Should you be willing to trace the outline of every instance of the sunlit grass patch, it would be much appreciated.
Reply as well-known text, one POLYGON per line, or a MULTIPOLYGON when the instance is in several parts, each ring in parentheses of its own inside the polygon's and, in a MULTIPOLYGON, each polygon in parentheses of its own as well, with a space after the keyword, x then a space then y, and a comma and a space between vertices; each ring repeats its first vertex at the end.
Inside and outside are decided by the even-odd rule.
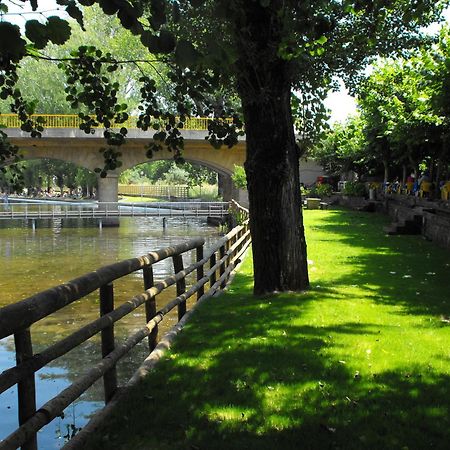
POLYGON ((211 449, 309 449, 336 448, 347 449, 448 448, 450 432, 450 325, 446 320, 450 312, 450 293, 448 281, 449 253, 416 236, 386 236, 381 229, 387 219, 373 214, 338 211, 307 211, 305 215, 311 288, 307 293, 283 294, 266 298, 254 297, 251 292, 251 257, 246 259, 227 293, 202 306, 180 336, 173 350, 141 386, 134 390, 102 433, 114 436, 114 444, 96 441, 91 448, 126 449, 184 449, 188 448, 211 449), (123 414, 130 418, 125 424, 121 418, 123 414))

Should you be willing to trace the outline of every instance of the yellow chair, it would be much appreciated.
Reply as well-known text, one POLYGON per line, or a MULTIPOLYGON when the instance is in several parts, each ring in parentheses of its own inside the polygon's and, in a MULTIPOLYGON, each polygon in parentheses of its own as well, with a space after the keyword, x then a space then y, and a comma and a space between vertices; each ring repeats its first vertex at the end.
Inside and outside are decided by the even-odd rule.
POLYGON ((405 187, 406 194, 410 195, 412 192, 414 186, 414 182, 412 181, 408 181, 405 183, 406 189, 405 187))
POLYGON ((426 194, 426 196, 430 196, 431 192, 432 183, 428 181, 422 181, 421 185, 420 186, 419 195, 420 197, 424 197, 424 194, 426 194))
POLYGON ((450 198, 450 181, 448 181, 442 186, 441 191, 441 199, 444 200, 449 200, 450 198))

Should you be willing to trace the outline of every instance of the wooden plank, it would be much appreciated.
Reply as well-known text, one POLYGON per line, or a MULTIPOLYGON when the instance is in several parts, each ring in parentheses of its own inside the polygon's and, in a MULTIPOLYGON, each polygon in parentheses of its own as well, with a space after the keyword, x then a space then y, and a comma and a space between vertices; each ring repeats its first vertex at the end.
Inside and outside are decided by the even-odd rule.
MULTIPOLYGON (((34 372, 30 372, 22 381, 18 383, 18 405, 19 425, 22 425, 35 414, 36 410, 35 381, 35 377, 34 372)), ((18 365, 27 360, 33 357, 33 353, 30 329, 29 328, 19 331, 14 334, 16 353, 16 361, 18 365)), ((23 443, 22 450, 37 450, 37 437, 34 433, 28 440, 23 443)))
MULTIPOLYGON (((109 283, 100 287, 100 316, 106 315, 114 310, 114 295, 113 284, 109 283)), ((117 390, 117 370, 115 365, 103 375, 104 392, 105 398, 105 403, 109 402, 117 390)), ((114 330, 114 322, 111 322, 111 325, 101 331, 102 353, 103 359, 115 349, 114 330)))
POLYGON ((133 258, 109 265, 53 288, 41 292, 19 302, 0 308, 0 339, 13 334, 16 330, 25 329, 35 322, 58 310, 74 301, 84 297, 98 289, 103 285, 110 283, 117 279, 141 269, 146 265, 165 259, 175 254, 179 254, 204 244, 204 238, 196 238, 181 244, 171 247, 161 249, 138 258, 133 258))
MULTIPOLYGON (((168 287, 174 285, 177 281, 195 271, 200 263, 194 263, 178 274, 170 276, 162 281, 155 282, 153 287, 147 291, 134 297, 118 307, 112 312, 100 317, 58 342, 37 354, 25 363, 15 367, 6 370, 0 374, 0 393, 15 384, 18 380, 23 378, 30 371, 37 371, 49 362, 64 354, 91 337, 101 330, 107 327, 111 322, 115 322, 149 300, 152 296, 156 296, 168 287)), ((206 263, 205 257, 202 263, 206 263)))

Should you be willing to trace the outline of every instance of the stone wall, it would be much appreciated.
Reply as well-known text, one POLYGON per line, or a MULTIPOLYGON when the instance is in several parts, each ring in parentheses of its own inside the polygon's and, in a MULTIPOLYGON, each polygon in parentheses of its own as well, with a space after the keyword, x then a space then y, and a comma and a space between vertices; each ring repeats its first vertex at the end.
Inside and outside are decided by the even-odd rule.
POLYGON ((450 250, 450 213, 447 217, 434 213, 428 212, 424 212, 424 217, 423 228, 422 232, 424 236, 434 242, 441 247, 445 248, 450 250))
POLYGON ((450 250, 450 206, 448 202, 433 202, 428 200, 415 197, 409 197, 389 196, 376 202, 372 202, 361 197, 349 197, 340 195, 338 196, 333 196, 331 203, 335 202, 342 206, 354 209, 367 209, 368 205, 372 203, 374 207, 373 211, 379 212, 389 215, 393 222, 401 222, 407 220, 413 220, 414 216, 422 215, 422 235, 427 239, 434 242, 439 246, 450 250))
POLYGON ((416 215, 422 215, 422 235, 427 239, 446 249, 450 250, 450 208, 440 202, 433 202, 411 197, 399 200, 391 198, 385 199, 385 212, 395 221, 399 221, 411 219, 416 215))

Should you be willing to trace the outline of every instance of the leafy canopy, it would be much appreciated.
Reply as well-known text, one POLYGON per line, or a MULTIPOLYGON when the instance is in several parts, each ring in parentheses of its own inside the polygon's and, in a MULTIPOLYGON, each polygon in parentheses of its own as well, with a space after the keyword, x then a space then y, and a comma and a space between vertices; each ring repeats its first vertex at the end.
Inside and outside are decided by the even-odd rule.
MULTIPOLYGON (((117 81, 126 64, 133 64, 141 73, 134 87, 139 114, 138 126, 143 130, 153 130, 153 138, 146 149, 149 157, 164 146, 173 152, 175 159, 182 160, 183 140, 180 132, 187 117, 208 115, 212 118, 207 138, 214 147, 235 145, 244 128, 240 101, 257 103, 272 95, 271 85, 276 81, 266 77, 267 68, 280 63, 287 69, 289 86, 297 93, 292 100, 295 124, 300 136, 299 148, 302 153, 320 137, 326 112, 321 103, 337 75, 345 79, 348 85, 355 87, 362 69, 373 57, 382 54, 388 55, 413 46, 422 39, 420 27, 436 21, 450 0, 374 0, 370 1, 350 0, 328 1, 259 0, 56 0, 82 30, 87 30, 85 17, 91 6, 97 5, 105 15, 116 17, 121 27, 136 37, 147 51, 146 59, 134 53, 130 59, 118 59, 116 52, 90 44, 83 44, 66 56, 58 55, 60 69, 65 73, 65 99, 83 120, 81 127, 88 135, 97 125, 105 128, 104 167, 97 169, 102 176, 120 166, 120 146, 126 141, 129 106, 119 94, 124 79, 117 81), (161 93, 161 77, 165 80, 164 97, 161 93), (120 129, 113 128, 114 124, 125 124, 120 129), (225 122, 224 117, 232 117, 232 123, 225 122), (253 71, 243 71, 244 67, 254 67, 253 71)), ((17 113, 23 124, 21 129, 38 138, 44 129, 44 121, 30 117, 36 110, 36 101, 25 97, 18 85, 18 69, 24 58, 48 59, 45 53, 51 44, 61 45, 69 41, 73 28, 66 19, 53 15, 42 20, 28 20, 23 30, 9 20, 9 0, 0 0, 0 98, 9 102, 11 111, 17 113)), ((3 161, 16 158, 15 149, 5 143, 0 146, 3 161)), ((33 10, 39 11, 39 0, 29 0, 33 10)))

